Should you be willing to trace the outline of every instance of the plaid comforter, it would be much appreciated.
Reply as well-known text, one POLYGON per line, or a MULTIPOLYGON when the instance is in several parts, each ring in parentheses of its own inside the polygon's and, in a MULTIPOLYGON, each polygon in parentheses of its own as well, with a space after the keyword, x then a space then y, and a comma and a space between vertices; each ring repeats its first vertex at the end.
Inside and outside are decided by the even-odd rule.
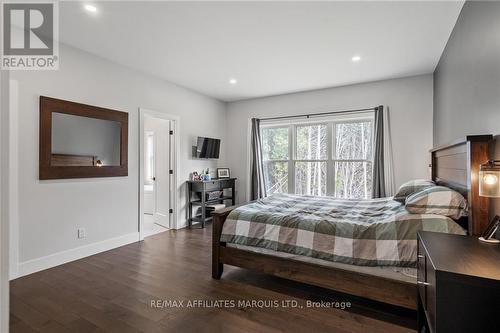
POLYGON ((416 266, 417 248, 417 231, 421 230, 460 234, 465 234, 464 230, 450 218, 441 215, 408 213, 403 205, 389 198, 365 200, 347 200, 322 197, 282 194, 278 194, 237 208, 230 213, 223 226, 221 242, 264 248, 272 250, 349 264, 373 266, 416 266))

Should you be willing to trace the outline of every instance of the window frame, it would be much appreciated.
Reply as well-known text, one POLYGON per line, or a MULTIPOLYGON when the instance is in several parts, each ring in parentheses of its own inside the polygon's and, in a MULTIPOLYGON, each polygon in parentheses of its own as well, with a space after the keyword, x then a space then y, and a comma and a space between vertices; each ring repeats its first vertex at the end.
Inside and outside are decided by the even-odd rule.
POLYGON ((289 171, 289 177, 290 179, 290 172, 293 178, 293 192, 288 192, 294 194, 296 191, 295 183, 296 177, 296 164, 302 162, 326 162, 327 171, 326 180, 326 191, 325 195, 329 195, 329 172, 329 167, 328 162, 331 158, 333 156, 331 150, 332 146, 330 137, 331 131, 330 129, 331 125, 328 121, 319 121, 317 122, 302 123, 292 124, 291 126, 293 134, 292 137, 293 141, 293 150, 292 161, 291 165, 293 172, 289 171), (326 125, 326 134, 327 140, 326 155, 326 159, 310 159, 312 160, 304 159, 297 159, 297 142, 296 144, 297 137, 297 131, 298 127, 313 126, 316 125, 326 125))
MULTIPOLYGON (((374 112, 371 118, 362 118, 354 120, 338 120, 332 122, 332 133, 331 146, 332 144, 331 153, 331 159, 332 163, 331 167, 326 170, 331 171, 332 175, 331 179, 332 179, 329 195, 336 197, 335 185, 336 181, 335 170, 335 163, 342 162, 346 163, 351 162, 369 163, 371 167, 372 175, 373 180, 373 172, 374 152, 375 148, 374 131, 374 112), (367 159, 338 159, 335 149, 336 145, 336 124, 357 123, 361 123, 364 122, 370 122, 372 130, 371 133, 371 143, 372 147, 371 156, 371 160, 367 159)), ((371 193, 367 193, 366 199, 372 198, 371 193)))
MULTIPOLYGON (((374 140, 374 111, 370 112, 363 112, 362 114, 346 115, 336 115, 314 119, 309 119, 278 121, 261 121, 261 137, 263 134, 263 129, 280 128, 288 128, 288 159, 272 160, 264 160, 263 163, 274 162, 286 162, 288 167, 288 194, 295 194, 296 162, 326 162, 327 173, 326 174, 326 196, 336 196, 335 189, 336 178, 335 175, 335 163, 342 162, 364 162, 369 164, 373 173, 373 164, 375 143, 374 140), (371 135, 372 152, 371 159, 338 159, 335 149, 336 145, 336 125, 342 123, 360 123, 362 122, 369 122, 372 128, 371 135), (326 125, 327 134, 327 159, 310 160, 304 159, 297 159, 297 128, 309 125, 322 125, 326 125)), ((371 198, 370 193, 367 193, 367 198, 371 198)))
POLYGON ((264 168, 265 170, 265 164, 268 163, 273 163, 278 162, 287 163, 288 175, 288 192, 285 193, 295 193, 290 191, 291 187, 290 178, 290 173, 292 154, 291 147, 294 146, 291 135, 290 130, 290 125, 286 124, 274 124, 276 125, 265 126, 267 125, 261 126, 260 131, 261 137, 262 139, 263 133, 263 129, 270 129, 287 128, 288 136, 288 159, 273 159, 263 160, 264 168))

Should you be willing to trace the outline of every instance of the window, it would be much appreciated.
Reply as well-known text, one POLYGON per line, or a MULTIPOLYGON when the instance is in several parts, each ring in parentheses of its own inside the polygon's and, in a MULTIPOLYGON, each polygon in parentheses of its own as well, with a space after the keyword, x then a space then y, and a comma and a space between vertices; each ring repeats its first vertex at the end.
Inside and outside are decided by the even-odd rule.
POLYGON ((289 191, 288 182, 289 142, 289 129, 286 127, 280 127, 276 128, 262 128, 262 135, 263 156, 264 166, 264 171, 266 186, 266 190, 268 194, 281 193, 286 193, 289 191))
POLYGON ((290 193, 321 196, 330 195, 340 198, 370 198, 372 186, 373 132, 373 115, 364 114, 363 117, 341 118, 337 116, 320 123, 296 123, 273 125, 262 124, 262 136, 264 171, 267 193, 290 193))
POLYGON ((358 199, 371 197, 372 181, 372 121, 356 121, 358 122, 340 123, 334 123, 335 142, 334 155, 334 175, 335 179, 334 196, 341 198, 354 198, 358 199))
POLYGON ((305 125, 295 126, 296 151, 294 164, 295 166, 295 193, 309 195, 326 195, 327 191, 327 124, 316 124, 314 125, 305 125))

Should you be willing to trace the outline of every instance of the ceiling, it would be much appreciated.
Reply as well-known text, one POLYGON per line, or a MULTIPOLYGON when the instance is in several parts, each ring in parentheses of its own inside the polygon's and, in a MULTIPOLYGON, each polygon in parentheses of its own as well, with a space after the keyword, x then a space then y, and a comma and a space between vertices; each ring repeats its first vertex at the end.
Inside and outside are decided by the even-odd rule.
POLYGON ((113 2, 94 2, 98 12, 90 13, 82 7, 90 2, 60 2, 60 37, 62 42, 224 101, 229 101, 329 87, 433 72, 457 19, 463 3, 454 1, 434 2, 425 1, 417 2, 210 2, 138 2, 117 1, 113 2), (356 54, 362 59, 357 62, 350 61, 356 54), (237 79, 237 85, 228 84, 231 78, 237 79))

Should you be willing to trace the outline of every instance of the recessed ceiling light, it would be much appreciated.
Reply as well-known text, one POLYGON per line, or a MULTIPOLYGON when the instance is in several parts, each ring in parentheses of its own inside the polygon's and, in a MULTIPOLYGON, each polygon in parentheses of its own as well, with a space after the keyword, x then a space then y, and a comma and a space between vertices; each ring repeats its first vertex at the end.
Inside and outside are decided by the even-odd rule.
POLYGON ((88 4, 84 6, 85 9, 90 12, 95 12, 97 11, 97 7, 96 7, 92 5, 88 4))
POLYGON ((361 60, 361 57, 357 55, 355 56, 353 56, 351 60, 354 62, 357 62, 361 60))
POLYGON ((233 78, 232 78, 228 80, 230 81, 228 82, 232 85, 238 84, 236 83, 238 82, 237 79, 233 78))

